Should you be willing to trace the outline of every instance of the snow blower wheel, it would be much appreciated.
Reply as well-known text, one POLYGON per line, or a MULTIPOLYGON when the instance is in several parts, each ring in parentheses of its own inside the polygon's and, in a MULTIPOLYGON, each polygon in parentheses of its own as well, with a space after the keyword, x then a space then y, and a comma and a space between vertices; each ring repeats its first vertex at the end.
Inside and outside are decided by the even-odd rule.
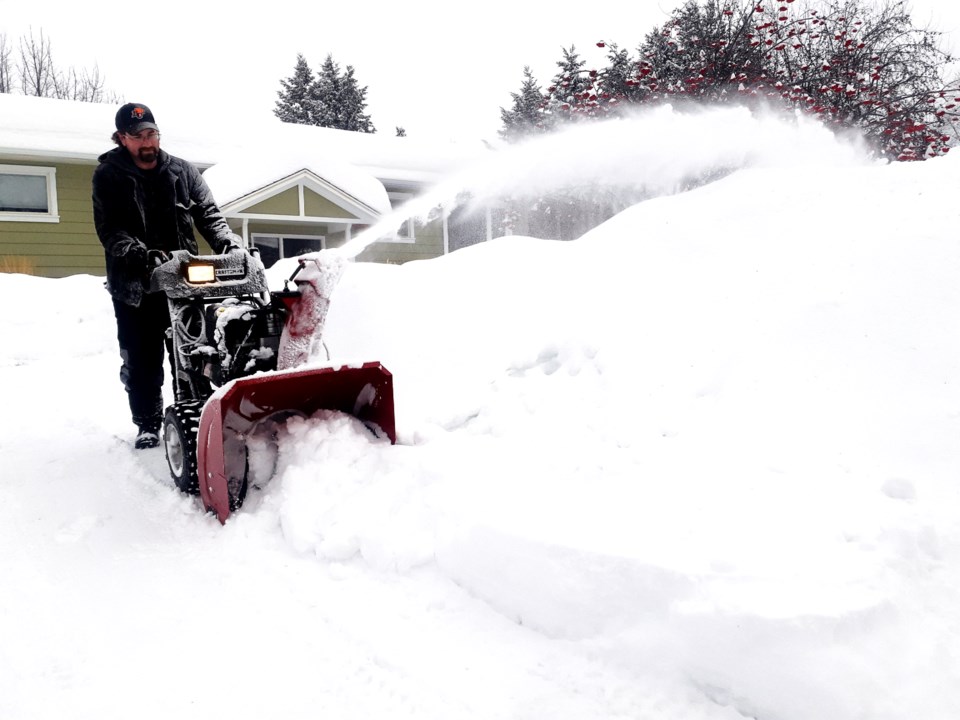
POLYGON ((197 432, 203 403, 199 401, 181 401, 167 408, 163 423, 163 436, 168 464, 171 474, 178 489, 185 493, 195 495, 199 494, 199 486, 197 468, 197 432))

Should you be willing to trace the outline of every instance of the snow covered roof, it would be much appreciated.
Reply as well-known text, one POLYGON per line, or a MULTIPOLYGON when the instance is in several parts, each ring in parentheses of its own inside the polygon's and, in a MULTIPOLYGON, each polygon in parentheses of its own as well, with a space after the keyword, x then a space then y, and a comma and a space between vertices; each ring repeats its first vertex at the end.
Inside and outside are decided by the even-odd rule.
POLYGON ((325 195, 333 193, 343 196, 336 203, 343 206, 359 201, 362 209, 375 214, 388 214, 391 209, 391 203, 384 185, 368 171, 330 157, 311 157, 312 153, 291 153, 279 152, 267 154, 244 154, 218 163, 205 172, 204 176, 218 204, 222 207, 256 194, 264 188, 278 189, 285 186, 283 181, 301 179, 297 176, 306 175, 309 182, 318 185, 317 191, 325 195))
MULTIPOLYGON (((485 154, 487 148, 481 143, 438 143, 435 139, 422 140, 282 123, 274 117, 242 118, 228 125, 211 129, 200 117, 194 108, 149 104, 163 133, 163 148, 204 168, 222 162, 241 163, 251 151, 261 157, 275 154, 287 158, 300 154, 311 159, 300 165, 320 174, 335 164, 360 168, 382 181, 430 184, 485 154)), ((117 105, 88 103, 0 93, 0 156, 16 159, 46 159, 93 163, 100 154, 110 149, 117 105)), ((264 185, 278 178, 266 178, 264 185)))

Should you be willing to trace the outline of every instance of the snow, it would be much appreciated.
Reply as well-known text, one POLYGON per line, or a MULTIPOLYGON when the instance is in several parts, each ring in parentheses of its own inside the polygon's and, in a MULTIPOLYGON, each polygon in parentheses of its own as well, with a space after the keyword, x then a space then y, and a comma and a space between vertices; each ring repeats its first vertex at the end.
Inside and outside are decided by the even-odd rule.
MULTIPOLYGON (((960 246, 956 241, 960 158, 890 165, 865 160, 854 145, 811 126, 715 111, 694 116, 655 115, 577 135, 572 171, 623 157, 644 182, 724 167, 728 175, 703 187, 639 203, 574 242, 505 237, 433 260, 394 266, 348 263, 332 299, 324 337, 333 361, 379 360, 394 374, 398 444, 378 441, 348 416, 291 418, 277 443, 273 477, 223 526, 171 485, 160 449, 136 452, 121 384, 111 308, 100 277, 79 276, 57 280, 1 275, 0 378, 7 402, 0 431, 0 718, 334 717, 341 718, 672 718, 795 720, 944 720, 960 717, 960 246), (628 129, 644 151, 623 147, 628 129)), ((504 177, 555 154, 547 142, 499 155, 504 177)), ((485 165, 475 186, 493 189, 495 172, 485 165)))

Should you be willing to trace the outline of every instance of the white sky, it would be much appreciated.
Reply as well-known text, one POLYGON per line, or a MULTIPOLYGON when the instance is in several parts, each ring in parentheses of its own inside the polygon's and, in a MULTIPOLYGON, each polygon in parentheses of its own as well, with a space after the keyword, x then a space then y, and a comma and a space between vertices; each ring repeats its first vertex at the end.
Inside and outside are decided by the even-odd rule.
MULTIPOLYGON (((379 132, 393 134, 396 125, 405 127, 410 137, 492 139, 500 125, 499 108, 511 105, 510 93, 520 88, 523 67, 528 64, 543 85, 553 76, 562 48, 574 44, 585 58, 602 65, 603 55, 594 45, 601 39, 634 50, 651 27, 661 24, 678 1, 652 0, 589 3, 559 0, 533 10, 514 0, 493 0, 454 11, 451 5, 433 0, 329 4, 274 0, 248 12, 235 3, 217 1, 177 0, 138 5, 60 0, 26 3, 21 0, 0 0, 0 31, 14 41, 32 28, 49 36, 58 65, 85 68, 97 64, 109 87, 127 99, 149 104, 162 122, 164 107, 187 104, 196 107, 197 121, 215 127, 239 113, 271 114, 281 79, 292 75, 297 53, 302 53, 316 70, 329 52, 341 66, 354 65, 359 82, 368 87, 368 109, 379 132)), ((916 0, 912 3, 916 25, 930 25, 960 36, 960 7, 951 0, 916 0)))

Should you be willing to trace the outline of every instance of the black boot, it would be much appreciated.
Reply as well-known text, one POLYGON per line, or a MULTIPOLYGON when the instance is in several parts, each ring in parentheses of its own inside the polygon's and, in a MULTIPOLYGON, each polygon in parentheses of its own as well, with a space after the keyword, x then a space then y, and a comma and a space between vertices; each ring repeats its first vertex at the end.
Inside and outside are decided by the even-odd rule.
POLYGON ((140 449, 153 448, 158 446, 159 442, 159 425, 151 423, 139 426, 139 431, 135 441, 135 448, 140 449))

